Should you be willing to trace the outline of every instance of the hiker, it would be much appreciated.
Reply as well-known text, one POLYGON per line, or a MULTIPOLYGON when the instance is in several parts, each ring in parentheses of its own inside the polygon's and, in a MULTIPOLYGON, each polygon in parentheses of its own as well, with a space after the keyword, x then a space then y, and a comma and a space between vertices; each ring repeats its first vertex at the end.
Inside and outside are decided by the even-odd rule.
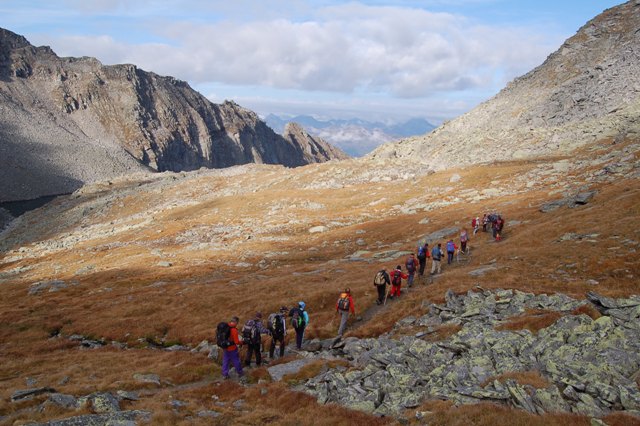
POLYGON ((476 235, 479 229, 480 220, 478 216, 476 216, 472 221, 473 235, 476 235))
POLYGON ((487 226, 489 222, 489 220, 486 213, 483 216, 482 222, 482 226, 483 232, 487 232, 487 226))
POLYGON ((255 353, 257 367, 261 366, 261 334, 270 334, 269 330, 262 325, 262 312, 256 312, 254 319, 247 321, 242 330, 243 343, 246 344, 248 349, 245 361, 245 366, 249 367, 250 366, 253 353, 255 353))
POLYGON ((408 276, 407 281, 408 287, 412 287, 416 270, 416 261, 415 257, 413 253, 411 253, 408 257, 405 263, 405 268, 406 266, 408 276))
POLYGON ((269 352, 270 359, 274 358, 276 344, 280 344, 279 353, 280 358, 284 356, 285 348, 286 324, 286 315, 289 309, 285 306, 282 306, 279 312, 270 314, 268 318, 268 328, 272 337, 269 352))
MULTIPOLYGON (((298 305, 293 307, 289 312, 289 317, 291 317, 291 325, 296 333, 296 347, 298 350, 302 349, 302 340, 304 336, 304 330, 307 325, 305 322, 304 302, 298 302, 298 305)), ((310 316, 307 314, 307 318, 310 316)))
POLYGON ((439 275, 441 272, 441 261, 443 254, 442 248, 441 247, 441 243, 438 243, 432 250, 431 254, 432 262, 431 275, 433 275, 437 272, 439 275))
POLYGON ((238 335, 237 325, 239 321, 238 317, 235 316, 227 323, 228 327, 228 331, 221 333, 221 327, 224 323, 218 324, 218 337, 217 335, 218 346, 224 349, 223 353, 222 372, 224 379, 229 379, 229 373, 230 365, 232 363, 239 377, 243 377, 243 371, 239 356, 238 347, 242 345, 238 335), (226 343, 221 340, 227 339, 226 343))
POLYGON ((351 293, 350 288, 346 288, 341 294, 336 304, 336 314, 341 314, 341 319, 339 328, 338 333, 338 338, 342 338, 347 322, 350 313, 355 315, 355 308, 353 300, 351 293))
POLYGON ((408 275, 403 273, 401 269, 401 265, 397 265, 396 269, 390 273, 391 283, 392 284, 391 289, 389 296, 390 300, 394 298, 395 295, 399 297, 401 293, 401 289, 402 279, 407 279, 408 275))
POLYGON ((386 294, 386 286, 390 284, 390 279, 389 275, 384 267, 379 271, 377 272, 374 278, 373 283, 376 288, 378 293, 378 297, 376 301, 377 305, 380 305, 384 303, 384 299, 386 294))
POLYGON ((425 244, 419 247, 417 256, 419 263, 419 276, 423 276, 426 265, 427 258, 430 256, 429 251, 428 243, 425 243, 425 244))
POLYGON ((465 254, 467 253, 467 249, 468 235, 466 229, 467 228, 463 228, 460 235, 460 248, 461 252, 465 254))
POLYGON ((454 242, 451 238, 447 243, 446 247, 447 253, 447 263, 451 265, 455 252, 458 248, 454 242))
POLYGON ((305 310, 305 304, 303 301, 299 301, 297 307, 292 308, 288 315, 291 317, 291 322, 293 327, 296 334, 296 346, 299 351, 301 348, 305 330, 308 323, 308 314, 305 310))
POLYGON ((493 225, 493 231, 494 229, 493 236, 496 242, 501 240, 501 235, 502 229, 504 225, 504 221, 501 216, 498 215, 493 225))

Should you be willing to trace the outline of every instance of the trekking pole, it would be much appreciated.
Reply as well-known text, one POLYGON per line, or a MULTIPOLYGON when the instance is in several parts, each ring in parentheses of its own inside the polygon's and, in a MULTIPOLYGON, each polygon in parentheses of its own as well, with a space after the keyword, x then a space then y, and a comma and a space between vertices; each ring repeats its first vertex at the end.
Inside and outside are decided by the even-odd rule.
POLYGON ((383 304, 383 306, 386 305, 387 295, 388 297, 388 292, 385 291, 385 296, 383 304))

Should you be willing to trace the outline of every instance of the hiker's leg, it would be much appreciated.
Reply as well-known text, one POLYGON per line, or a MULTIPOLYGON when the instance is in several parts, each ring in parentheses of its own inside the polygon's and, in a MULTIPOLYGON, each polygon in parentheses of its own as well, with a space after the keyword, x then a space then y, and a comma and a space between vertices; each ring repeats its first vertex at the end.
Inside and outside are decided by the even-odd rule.
POLYGON ((245 362, 245 366, 250 366, 251 362, 253 347, 253 345, 249 344, 247 346, 247 352, 245 362))
POLYGON ((341 320, 338 332, 338 336, 342 336, 346 327, 347 319, 348 321, 349 312, 347 311, 342 311, 341 314, 341 320))
POLYGON ((280 357, 283 357, 285 353, 285 337, 283 336, 280 340, 280 347, 279 349, 280 357))
POLYGON ((269 356, 271 360, 272 358, 273 360, 275 351, 276 343, 276 338, 273 336, 272 335, 269 351, 269 356))
POLYGON ((435 273, 436 269, 436 262, 438 262, 434 259, 433 258, 432 263, 431 274, 433 275, 435 273))
POLYGON ((381 286, 377 286, 378 296, 378 300, 381 304, 383 302, 385 294, 385 285, 379 285, 381 286))
POLYGON ((408 286, 411 287, 413 284, 414 278, 414 274, 409 274, 407 282, 408 282, 408 286))
POLYGON ((229 351, 230 357, 231 360, 235 369, 239 376, 243 376, 243 369, 240 360, 238 349, 237 349, 233 351, 229 351))
POLYGON ((296 330, 296 345, 299 350, 301 349, 303 338, 304 332, 303 328, 302 330, 296 330))
POLYGON ((229 366, 230 358, 229 353, 230 352, 225 349, 223 349, 223 350, 222 373, 225 378, 229 376, 229 366))
POLYGON ((259 367, 261 364, 261 345, 259 342, 254 348, 256 355, 256 365, 259 367))

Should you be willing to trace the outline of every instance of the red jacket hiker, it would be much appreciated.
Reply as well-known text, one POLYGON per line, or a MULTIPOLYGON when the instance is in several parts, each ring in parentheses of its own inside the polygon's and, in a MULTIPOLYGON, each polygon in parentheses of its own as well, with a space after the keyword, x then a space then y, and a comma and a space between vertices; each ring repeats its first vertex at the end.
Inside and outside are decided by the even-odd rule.
MULTIPOLYGON (((343 292, 342 294, 341 292, 340 298, 341 298, 347 297, 349 302, 349 311, 353 314, 355 314, 355 308, 353 299, 351 295, 343 292)), ((336 302, 336 311, 340 313, 339 305, 339 301, 340 299, 336 302)))
POLYGON ((234 343, 234 344, 226 348, 227 351, 232 351, 238 349, 238 347, 242 344, 240 341, 237 326, 237 324, 233 322, 229 322, 228 324, 230 328, 230 341, 234 343))
POLYGON ((401 280, 403 279, 407 279, 408 277, 409 276, 401 271, 401 267, 398 265, 396 269, 395 269, 389 274, 392 285, 390 293, 390 298, 393 298, 395 296, 400 296, 400 290, 402 281, 401 280), (396 285, 392 284, 394 283, 394 279, 397 275, 398 276, 400 277, 400 283, 396 285))

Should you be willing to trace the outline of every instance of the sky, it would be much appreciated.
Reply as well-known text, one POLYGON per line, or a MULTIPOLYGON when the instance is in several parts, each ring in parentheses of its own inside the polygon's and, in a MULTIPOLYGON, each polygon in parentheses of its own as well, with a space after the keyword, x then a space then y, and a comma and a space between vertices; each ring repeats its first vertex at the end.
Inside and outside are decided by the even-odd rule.
POLYGON ((590 19, 622 1, 596 0, 374 0, 352 2, 325 0, 0 0, 0 27, 25 36, 34 46, 48 45, 60 56, 92 56, 107 64, 131 63, 145 70, 187 81, 193 88, 217 103, 232 100, 264 117, 270 113, 289 116, 305 114, 321 119, 342 119, 359 118, 371 121, 399 122, 411 118, 424 118, 436 125, 463 114, 500 91, 509 81, 535 68, 590 19))

